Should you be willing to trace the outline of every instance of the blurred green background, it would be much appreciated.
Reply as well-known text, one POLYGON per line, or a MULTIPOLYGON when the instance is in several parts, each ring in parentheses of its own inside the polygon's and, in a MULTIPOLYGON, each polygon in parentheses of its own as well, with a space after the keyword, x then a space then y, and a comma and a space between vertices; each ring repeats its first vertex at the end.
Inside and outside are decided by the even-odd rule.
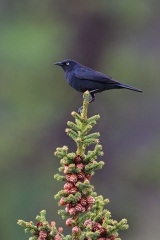
POLYGON ((109 198, 111 202, 108 207, 115 219, 127 218, 130 226, 129 230, 121 233, 122 239, 139 240, 159 239, 160 197, 160 155, 159 151, 160 133, 160 112, 159 108, 160 98, 159 76, 160 72, 160 1, 154 0, 129 1, 85 0, 87 1, 63 0, 53 1, 32 0, 25 1, 0 0, 0 7, 0 129, 0 183, 1 191, 0 198, 1 206, 0 213, 1 239, 28 239, 30 235, 24 235, 23 229, 16 225, 17 219, 33 220, 40 210, 46 209, 48 221, 55 220, 58 226, 64 227, 67 234, 71 230, 65 228, 65 222, 57 215, 58 206, 53 196, 62 188, 62 184, 57 183, 53 178, 59 166, 59 159, 53 156, 55 149, 67 144, 73 152, 76 147, 65 133, 66 122, 72 119, 70 113, 82 105, 82 94, 73 90, 65 81, 62 69, 56 67, 52 63, 68 58, 75 59, 83 64, 103 72, 124 83, 134 86, 143 90, 142 94, 126 90, 116 90, 99 93, 95 102, 90 105, 89 115, 100 114, 101 118, 94 130, 102 132, 100 138, 105 154, 100 160, 104 160, 106 164, 101 172, 97 172, 92 181, 97 192, 109 198))

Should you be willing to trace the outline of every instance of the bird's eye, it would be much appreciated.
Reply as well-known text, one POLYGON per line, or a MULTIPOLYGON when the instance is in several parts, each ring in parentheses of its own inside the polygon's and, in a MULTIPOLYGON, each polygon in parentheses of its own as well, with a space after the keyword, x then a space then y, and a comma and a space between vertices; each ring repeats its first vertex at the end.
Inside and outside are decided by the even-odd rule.
POLYGON ((69 65, 69 62, 67 62, 66 65, 69 65))

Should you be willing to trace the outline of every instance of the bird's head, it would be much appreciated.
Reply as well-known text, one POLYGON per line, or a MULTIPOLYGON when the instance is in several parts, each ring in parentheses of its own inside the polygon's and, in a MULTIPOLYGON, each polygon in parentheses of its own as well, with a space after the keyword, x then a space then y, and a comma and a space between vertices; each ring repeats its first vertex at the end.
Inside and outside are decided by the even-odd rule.
POLYGON ((54 63, 54 64, 62 67, 64 71, 69 71, 73 69, 76 64, 78 64, 76 61, 72 60, 62 60, 64 61, 54 63))

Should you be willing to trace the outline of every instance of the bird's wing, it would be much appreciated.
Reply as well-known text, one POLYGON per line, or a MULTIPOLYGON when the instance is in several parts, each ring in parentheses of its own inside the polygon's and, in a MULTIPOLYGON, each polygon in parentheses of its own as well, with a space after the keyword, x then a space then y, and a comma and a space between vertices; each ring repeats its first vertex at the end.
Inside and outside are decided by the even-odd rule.
POLYGON ((83 80, 88 80, 100 82, 104 83, 113 84, 117 83, 118 82, 114 80, 110 77, 104 74, 93 70, 89 68, 81 67, 80 68, 76 68, 74 71, 75 77, 80 79, 83 80))

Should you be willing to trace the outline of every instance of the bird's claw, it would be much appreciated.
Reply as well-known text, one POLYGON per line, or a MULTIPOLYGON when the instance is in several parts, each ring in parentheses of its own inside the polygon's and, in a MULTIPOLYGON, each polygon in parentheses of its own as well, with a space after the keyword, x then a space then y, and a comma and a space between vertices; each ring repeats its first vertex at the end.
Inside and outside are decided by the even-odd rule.
POLYGON ((78 109, 78 113, 81 114, 83 109, 83 106, 82 106, 78 109))

